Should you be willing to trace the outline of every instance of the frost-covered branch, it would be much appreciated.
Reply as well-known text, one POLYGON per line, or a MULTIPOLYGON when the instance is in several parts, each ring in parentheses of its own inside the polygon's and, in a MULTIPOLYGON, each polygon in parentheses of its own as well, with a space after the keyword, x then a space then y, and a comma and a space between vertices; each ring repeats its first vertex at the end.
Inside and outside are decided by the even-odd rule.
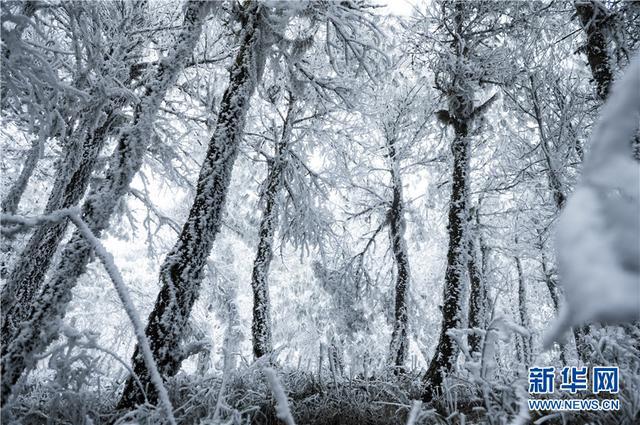
POLYGON ((125 311, 131 322, 148 370, 151 376, 151 380, 158 392, 161 405, 170 424, 176 424, 173 415, 173 409, 161 376, 158 371, 141 321, 119 270, 115 264, 113 257, 104 247, 100 241, 93 233, 79 215, 79 209, 75 208, 59 210, 45 216, 25 217, 4 214, 0 215, 0 222, 16 225, 22 229, 39 225, 45 223, 56 222, 68 217, 92 248, 97 257, 101 260, 106 271, 113 283, 125 311))
POLYGON ((291 414, 287 397, 281 384, 276 375, 276 372, 271 368, 263 368, 262 371, 265 376, 273 394, 276 400, 276 416, 287 425, 295 425, 295 422, 291 414))

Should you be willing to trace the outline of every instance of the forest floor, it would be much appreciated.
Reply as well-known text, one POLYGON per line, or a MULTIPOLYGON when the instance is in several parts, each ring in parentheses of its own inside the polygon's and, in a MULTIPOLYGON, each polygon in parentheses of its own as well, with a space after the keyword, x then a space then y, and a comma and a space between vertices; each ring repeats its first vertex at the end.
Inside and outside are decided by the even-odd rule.
MULTIPOLYGON (((319 425, 448 424, 523 424, 531 423, 558 424, 637 424, 640 413, 637 405, 622 404, 620 412, 568 412, 562 413, 544 412, 531 416, 522 414, 522 404, 511 384, 496 385, 490 390, 468 385, 461 379, 449 382, 450 392, 429 405, 419 403, 421 388, 421 374, 411 372, 397 376, 341 377, 326 373, 320 374, 303 371, 287 369, 279 371, 279 378, 288 398, 289 409, 297 424, 319 425)), ((115 382, 105 384, 90 378, 93 383, 89 388, 80 384, 89 377, 76 368, 75 373, 57 376, 52 380, 34 376, 24 385, 22 393, 10 406, 10 416, 3 410, 3 423, 40 424, 149 424, 164 423, 162 411, 152 405, 140 406, 135 412, 123 413, 113 409, 122 386, 115 382)), ((285 423, 277 417, 276 400, 260 369, 250 366, 225 375, 219 374, 197 377, 180 374, 167 384, 177 421, 181 424, 249 424, 272 425, 285 423)))

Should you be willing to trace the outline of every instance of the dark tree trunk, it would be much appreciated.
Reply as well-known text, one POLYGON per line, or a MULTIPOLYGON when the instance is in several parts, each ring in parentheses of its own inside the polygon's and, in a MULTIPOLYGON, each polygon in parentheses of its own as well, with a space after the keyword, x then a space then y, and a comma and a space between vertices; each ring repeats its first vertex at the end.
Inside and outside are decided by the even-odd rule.
MULTIPOLYGON (((121 110, 127 103, 126 98, 118 98, 111 101, 99 90, 93 88, 93 102, 82 111, 76 125, 68 125, 64 155, 58 162, 56 175, 45 209, 45 214, 60 209, 76 206, 85 194, 98 158, 109 136, 114 134, 121 122, 121 110)), ((2 311, 1 320, 3 344, 7 344, 16 332, 15 326, 25 319, 30 305, 38 295, 55 254, 67 230, 68 219, 41 225, 33 232, 21 254, 13 266, 0 295, 2 311)), ((111 56, 120 57, 127 63, 136 60, 142 43, 131 43, 134 47, 118 45, 111 48, 111 56)), ((136 5, 137 13, 129 25, 135 26, 145 21, 146 1, 136 5)), ((84 83, 76 82, 80 87, 84 83)))
MULTIPOLYGON (((160 271, 161 289, 149 318, 146 333, 160 373, 166 377, 173 376, 179 369, 184 356, 180 346, 182 334, 201 286, 205 264, 220 226, 232 170, 238 151, 238 146, 242 138, 246 115, 257 80, 256 70, 260 68, 259 62, 260 36, 260 6, 254 2, 247 6, 245 22, 238 52, 230 71, 230 81, 221 101, 216 128, 210 142, 199 176, 195 198, 188 217, 176 243, 165 259, 160 271)), ((118 405, 119 409, 131 409, 145 401, 144 395, 133 377, 129 377, 118 405)), ((136 348, 132 360, 134 372, 146 390, 150 402, 154 403, 157 398, 138 346, 136 348)))
POLYGON ((252 285, 254 300, 253 307, 252 336, 253 350, 255 358, 259 358, 270 353, 273 347, 272 340, 270 308, 268 275, 272 257, 274 233, 278 223, 278 196, 282 185, 284 172, 287 165, 288 145, 290 141, 295 112, 295 100, 292 96, 289 100, 288 110, 284 121, 280 140, 276 147, 274 158, 269 161, 268 174, 263 195, 264 205, 259 232, 259 240, 252 271, 252 285))
POLYGON ((404 206, 402 182, 400 174, 400 166, 396 148, 396 140, 394 135, 387 135, 387 145, 391 166, 391 174, 393 198, 388 212, 389 236, 396 269, 394 322, 390 347, 390 364, 395 367, 396 372, 403 372, 408 350, 408 296, 410 277, 409 263, 406 242, 404 237, 406 226, 404 215, 404 206))
MULTIPOLYGON (((486 328, 489 308, 488 304, 488 292, 486 286, 484 273, 485 265, 479 267, 478 262, 478 254, 476 246, 476 239, 481 240, 480 234, 479 207, 475 209, 475 218, 476 220, 474 232, 468 236, 468 246, 469 256, 467 264, 467 270, 469 277, 470 286, 469 301, 469 317, 468 315, 469 328, 482 330, 486 328)), ((482 339, 479 334, 473 332, 469 334, 468 340, 471 352, 480 352, 482 339)))
MULTIPOLYGON (((523 328, 529 330, 530 328, 526 297, 526 285, 521 262, 520 257, 516 256, 514 258, 518 280, 518 308, 520 323, 523 328)), ((521 343, 521 351, 519 354, 520 360, 527 366, 529 365, 531 357, 531 350, 532 344, 530 335, 517 335, 521 343)), ((515 242, 517 245, 517 237, 515 242)))
MULTIPOLYGON (((183 64, 192 52, 198 40, 209 7, 206 1, 189 1, 186 9, 183 29, 172 53, 161 62, 156 74, 151 78, 145 94, 134 111, 134 119, 130 131, 122 135, 112 155, 107 175, 89 194, 82 208, 82 217, 94 234, 98 236, 107 227, 118 202, 127 193, 130 182, 142 165, 143 156, 151 139, 154 119, 167 91, 174 85, 183 64)), ((84 272, 92 250, 80 232, 76 230, 62 252, 60 262, 51 279, 45 284, 41 293, 31 306, 23 324, 18 329, 18 336, 2 346, 2 404, 6 402, 13 386, 25 370, 35 365, 36 355, 43 351, 57 336, 60 324, 71 298, 71 292, 78 279, 84 272)))
MULTIPOLYGON (((38 295, 54 255, 67 229, 68 219, 57 222, 40 225, 33 233, 15 263, 1 292, 2 320, 2 341, 5 345, 15 333, 15 326, 25 319, 29 306, 38 295)), ((105 142, 107 134, 113 120, 113 114, 99 127, 95 128, 97 118, 102 112, 102 102, 87 111, 87 120, 79 126, 86 126, 82 136, 85 140, 78 144, 73 143, 67 146, 67 155, 59 162, 56 178, 44 212, 50 213, 56 210, 75 206, 85 194, 97 158, 105 142)))
POLYGON ((587 37, 587 42, 585 48, 588 61, 592 74, 597 86, 597 94, 603 102, 608 96, 613 78, 612 73, 607 45, 606 27, 606 23, 609 18, 609 13, 600 2, 589 0, 578 0, 574 2, 575 8, 583 29, 587 37))
MULTIPOLYGON (((468 245, 465 228, 467 224, 469 188, 470 142, 468 135, 474 111, 471 88, 460 67, 451 74, 451 80, 455 82, 449 89, 449 122, 453 127, 455 136, 451 146, 453 157, 452 184, 447 227, 449 237, 442 309, 442 322, 440 334, 433 358, 423 379, 424 385, 422 399, 426 402, 431 402, 436 394, 442 390, 443 376, 453 369, 458 350, 453 339, 448 334, 449 330, 458 329, 462 323, 461 296, 465 283, 468 245)), ((453 15, 454 33, 451 49, 459 61, 464 61, 469 53, 463 39, 464 3, 457 1, 453 3, 454 9, 453 15)))
MULTIPOLYGON (((608 49, 607 26, 612 13, 606 9, 602 3, 591 0, 576 0, 574 3, 577 15, 580 19, 581 24, 587 38, 585 48, 586 54, 593 78, 596 84, 597 94, 603 102, 607 99, 610 91, 613 80, 613 73, 611 68, 610 57, 608 49)), ((640 136, 636 135, 632 142, 634 157, 640 161, 640 136)))
POLYGON ((443 379, 443 373, 448 373, 452 370, 457 352, 453 339, 448 335, 448 331, 461 327, 461 315, 460 306, 462 289, 464 285, 466 263, 465 258, 466 247, 464 229, 467 219, 468 173, 470 154, 468 135, 468 127, 466 122, 454 123, 456 136, 452 144, 453 158, 452 189, 449 205, 448 227, 449 239, 442 311, 443 316, 440 334, 434 355, 424 378, 425 385, 423 399, 428 402, 432 400, 436 392, 440 390, 443 379))

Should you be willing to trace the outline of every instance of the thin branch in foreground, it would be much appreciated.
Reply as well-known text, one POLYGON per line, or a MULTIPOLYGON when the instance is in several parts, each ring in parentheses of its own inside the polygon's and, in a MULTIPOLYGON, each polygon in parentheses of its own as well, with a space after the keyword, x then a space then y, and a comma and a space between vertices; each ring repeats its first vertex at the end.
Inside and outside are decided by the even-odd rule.
POLYGON ((104 247, 80 216, 78 208, 69 208, 55 211, 48 215, 36 217, 23 217, 12 215, 0 214, 0 221, 3 225, 10 224, 17 225, 21 229, 49 222, 62 220, 67 216, 93 249, 96 255, 101 261, 106 271, 113 283, 117 293, 130 320, 152 382, 158 393, 161 406, 168 422, 172 425, 176 424, 171 403, 162 379, 159 373, 142 323, 135 308, 121 274, 114 261, 112 256, 104 247))
POLYGON ((276 399, 276 416, 287 425, 295 425, 295 422, 290 411, 287 397, 276 375, 275 371, 271 368, 263 368, 262 371, 265 376, 273 394, 276 399))
POLYGON ((414 400, 407 420, 407 425, 415 425, 419 415, 422 406, 422 402, 419 400, 414 400))

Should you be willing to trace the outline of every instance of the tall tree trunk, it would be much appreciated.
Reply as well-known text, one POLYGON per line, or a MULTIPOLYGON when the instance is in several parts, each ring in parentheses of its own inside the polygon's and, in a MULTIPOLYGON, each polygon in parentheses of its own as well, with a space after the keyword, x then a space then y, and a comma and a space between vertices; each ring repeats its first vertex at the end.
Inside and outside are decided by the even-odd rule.
POLYGON ((449 90, 449 122, 453 127, 455 136, 451 148, 453 156, 452 189, 449 203, 448 228, 449 237, 444 287, 442 313, 442 322, 439 339, 432 359, 423 380, 424 386, 422 398, 429 403, 442 388, 443 376, 453 369, 458 350, 453 339, 448 335, 449 331, 460 327, 462 323, 461 298, 465 283, 468 248, 466 231, 468 212, 470 152, 469 128, 475 111, 472 98, 472 90, 464 74, 464 62, 469 53, 464 39, 463 30, 465 11, 463 2, 457 1, 453 3, 454 34, 451 49, 456 58, 457 64, 451 75, 452 84, 449 90))
MULTIPOLYGON (((247 7, 239 50, 230 71, 230 81, 222 99, 215 131, 212 137, 200 173, 195 198, 187 220, 176 243, 165 259, 160 270, 161 289, 149 318, 146 333, 160 373, 166 377, 173 376, 179 369, 183 358, 180 342, 184 328, 200 289, 205 264, 220 226, 232 170, 243 133, 246 115, 258 79, 257 70, 261 68, 259 55, 260 41, 261 5, 252 2, 247 7)), ((146 400, 134 377, 128 377, 118 408, 130 409, 146 400)), ((133 369, 146 391, 149 401, 155 402, 157 395, 150 381, 140 350, 137 346, 132 359, 133 369)))
POLYGON ((399 160, 397 156, 395 135, 387 135, 387 145, 391 166, 391 176, 393 196, 392 202, 388 212, 389 234, 396 269, 394 322, 390 347, 390 364, 395 367, 397 372, 403 371, 408 351, 408 298, 410 274, 407 248, 405 238, 406 222, 404 216, 404 207, 403 192, 399 160))
MULTIPOLYGON (((528 316, 526 296, 526 284, 521 263, 521 259, 517 256, 514 257, 518 280, 518 308, 520 323, 524 329, 530 329, 529 316, 528 316)), ((527 366, 530 364, 532 343, 530 335, 518 335, 518 338, 521 342, 521 352, 519 356, 522 362, 527 366)), ((518 243, 517 237, 514 242, 518 243)))
MULTIPOLYGON (((183 29, 171 54, 162 60, 156 72, 146 87, 146 92, 135 109, 133 122, 130 130, 122 135, 112 155, 107 175, 89 194, 82 208, 82 217, 94 234, 98 236, 107 227, 118 202, 127 192, 131 181, 142 165, 143 156, 150 142, 155 116, 168 90, 174 85, 183 64, 193 52, 210 6, 206 1, 189 1, 186 8, 183 29)), ((71 292, 78 279, 84 272, 92 250, 80 232, 76 231, 61 253, 60 262, 51 279, 45 284, 41 294, 33 303, 22 325, 18 329, 18 336, 2 346, 2 404, 6 402, 13 386, 24 371, 36 364, 36 355, 42 352, 57 336, 60 324, 71 298, 71 292)))
POLYGON ((424 378, 425 385, 423 399, 428 402, 432 400, 436 392, 440 390, 443 379, 443 373, 448 373, 452 370, 457 352, 453 339, 448 335, 448 331, 460 327, 462 320, 460 308, 461 296, 465 281, 466 255, 465 233, 464 229, 467 219, 468 181, 470 154, 468 135, 468 125, 465 120, 454 123, 456 135, 452 144, 453 158, 452 189, 449 205, 448 226, 449 239, 442 311, 443 315, 440 334, 434 355, 424 378))
POLYGON ((259 358, 270 353, 273 347, 272 342, 268 275, 272 257, 272 249, 274 233, 278 223, 278 197, 284 178, 283 174, 287 165, 288 154, 287 150, 290 141, 295 112, 295 98, 290 94, 288 107, 279 141, 275 149, 274 158, 269 161, 269 168, 264 191, 264 207, 260 224, 258 245, 252 271, 252 285, 254 300, 253 305, 252 338, 254 357, 259 358))
MULTIPOLYGON (((484 274, 486 267, 485 263, 479 266, 478 261, 478 254, 476 246, 476 238, 482 243, 480 232, 479 205, 475 210, 475 224, 473 234, 470 234, 468 240, 468 247, 469 255, 467 263, 467 270, 469 277, 470 288, 469 297, 469 317, 468 315, 469 328, 474 329, 485 329, 489 310, 488 293, 484 274)), ((473 332, 469 335, 468 339, 471 352, 480 352, 482 339, 479 334, 473 332)), ((487 260, 483 258, 483 263, 487 260)))
MULTIPOLYGON (((547 175, 549 180, 549 184, 554 200, 557 213, 561 211, 566 201, 566 196, 563 185, 559 177, 559 172, 555 160, 551 154, 548 139, 544 127, 544 123, 540 103, 537 94, 537 90, 534 77, 530 76, 531 90, 531 94, 533 102, 534 114, 539 132, 541 145, 547 167, 547 175)), ((573 332, 577 351, 583 362, 587 361, 589 349, 585 340, 585 335, 589 333, 589 326, 583 326, 579 328, 573 328, 573 332)))

